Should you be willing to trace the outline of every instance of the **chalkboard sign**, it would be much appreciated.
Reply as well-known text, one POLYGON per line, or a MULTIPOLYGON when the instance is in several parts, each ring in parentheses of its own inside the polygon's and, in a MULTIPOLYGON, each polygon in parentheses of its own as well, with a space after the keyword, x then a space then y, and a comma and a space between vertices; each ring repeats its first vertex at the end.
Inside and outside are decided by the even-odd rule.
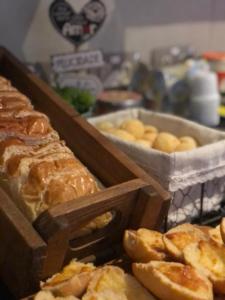
POLYGON ((104 63, 102 52, 98 50, 94 50, 96 51, 85 51, 73 53, 65 54, 53 55, 51 58, 51 62, 53 71, 57 73, 64 72, 72 71, 76 71, 84 69, 89 69, 99 67, 101 67, 104 63))
POLYGON ((69 87, 73 87, 77 88, 81 90, 85 90, 89 91, 92 95, 97 96, 102 90, 103 89, 102 84, 97 76, 88 74, 84 75, 82 75, 75 73, 60 73, 57 78, 57 84, 60 88, 69 87))
POLYGON ((76 12, 70 4, 64 0, 55 0, 50 6, 49 11, 49 15, 52 23, 55 28, 60 34, 71 42, 77 47, 90 39, 98 32, 105 20, 106 16, 106 9, 104 3, 100 0, 92 0, 87 3, 83 7, 80 12, 76 12))

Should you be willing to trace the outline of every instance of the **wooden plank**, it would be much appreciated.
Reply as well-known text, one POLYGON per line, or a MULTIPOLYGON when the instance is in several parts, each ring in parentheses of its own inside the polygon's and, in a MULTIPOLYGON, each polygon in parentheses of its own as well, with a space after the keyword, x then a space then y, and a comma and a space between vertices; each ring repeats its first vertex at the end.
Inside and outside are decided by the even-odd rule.
POLYGON ((46 250, 47 248, 45 243, 32 226, 25 218, 21 212, 20 212, 2 189, 0 189, 0 234, 1 238, 0 257, 0 275, 13 294, 19 297, 25 296, 38 288, 39 284, 40 275, 44 260, 46 256, 46 250))
POLYGON ((37 230, 45 240, 48 245, 46 264, 42 276, 44 278, 51 275, 60 270, 65 260, 69 257, 83 258, 89 255, 97 253, 110 247, 114 244, 121 242, 121 237, 125 228, 129 222, 132 210, 135 205, 136 198, 138 189, 146 186, 146 183, 139 179, 135 179, 92 195, 64 203, 50 209, 42 214, 36 221, 34 225, 37 230), (100 235, 96 234, 90 235, 82 239, 75 241, 76 247, 72 251, 69 246, 70 240, 73 240, 75 232, 81 227, 94 218, 108 211, 114 210, 117 214, 117 222, 113 222, 108 228, 103 230, 100 235))

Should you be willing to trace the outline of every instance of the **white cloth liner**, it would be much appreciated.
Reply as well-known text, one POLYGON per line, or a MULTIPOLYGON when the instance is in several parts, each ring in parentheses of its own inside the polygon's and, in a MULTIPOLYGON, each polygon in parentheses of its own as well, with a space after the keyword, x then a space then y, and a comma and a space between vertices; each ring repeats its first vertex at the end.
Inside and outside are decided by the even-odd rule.
POLYGON ((138 118, 145 124, 152 125, 158 128, 159 131, 166 131, 174 134, 179 137, 184 136, 191 136, 197 140, 202 146, 191 151, 177 152, 169 154, 153 149, 146 149, 138 145, 131 142, 127 142, 120 139, 107 133, 104 134, 140 165, 144 169, 154 177, 159 180, 163 187, 172 192, 200 183, 225 176, 225 133, 198 124, 181 118, 170 115, 158 113, 142 109, 130 109, 88 119, 94 125, 100 122, 105 121, 109 121, 116 125, 120 125, 123 120, 131 118, 138 118))

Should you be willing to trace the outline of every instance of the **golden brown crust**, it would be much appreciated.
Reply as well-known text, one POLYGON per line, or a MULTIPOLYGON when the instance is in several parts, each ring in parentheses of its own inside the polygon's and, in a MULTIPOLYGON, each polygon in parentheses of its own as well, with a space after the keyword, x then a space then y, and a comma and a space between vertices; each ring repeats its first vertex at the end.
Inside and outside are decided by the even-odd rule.
POLYGON ((162 234, 159 232, 146 229, 143 228, 136 231, 130 230, 126 230, 124 236, 123 242, 124 248, 126 252, 131 259, 136 262, 148 262, 152 260, 165 260, 167 256, 165 246, 162 239, 162 234))
POLYGON ((161 262, 153 261, 146 264, 134 263, 132 267, 134 274, 138 279, 146 288, 160 299, 163 300, 203 300, 212 300, 213 298, 212 288, 211 284, 208 279, 192 267, 177 263, 161 262))
POLYGON ((184 258, 186 262, 194 267, 207 276, 213 284, 213 287, 216 293, 225 294, 225 246, 211 240, 212 241, 200 241, 197 243, 193 243, 187 246, 184 250, 184 258))
POLYGON ((82 295, 86 289, 93 275, 95 268, 92 264, 86 264, 74 261, 71 261, 71 263, 65 267, 61 272, 54 275, 44 283, 42 282, 41 286, 43 290, 53 291, 55 295, 66 297, 65 296, 73 295, 78 297, 82 295))
POLYGON ((183 251, 185 247, 191 243, 196 242, 200 240, 207 240, 209 239, 209 235, 204 232, 197 227, 197 226, 190 224, 186 224, 178 225, 177 227, 173 228, 163 235, 163 240, 166 248, 169 253, 174 259, 179 261, 183 261, 184 257, 183 256, 183 251))
POLYGON ((96 270, 88 286, 87 293, 83 296, 82 300, 101 299, 114 300, 124 299, 135 300, 139 299, 140 300, 154 300, 154 298, 145 288, 141 286, 138 282, 133 276, 125 274, 123 270, 117 267, 113 266, 106 266, 96 270))

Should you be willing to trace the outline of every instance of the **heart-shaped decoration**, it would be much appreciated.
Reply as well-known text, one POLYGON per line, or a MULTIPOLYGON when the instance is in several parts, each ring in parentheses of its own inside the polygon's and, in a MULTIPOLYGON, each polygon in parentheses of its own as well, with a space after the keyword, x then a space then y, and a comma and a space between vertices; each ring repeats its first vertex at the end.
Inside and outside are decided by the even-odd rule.
POLYGON ((89 40, 97 33, 104 22, 106 17, 106 9, 104 3, 99 0, 92 0, 85 4, 79 13, 76 12, 71 5, 64 0, 55 0, 51 5, 49 9, 49 15, 52 23, 58 32, 66 38, 71 42, 77 47, 81 44, 89 40))

